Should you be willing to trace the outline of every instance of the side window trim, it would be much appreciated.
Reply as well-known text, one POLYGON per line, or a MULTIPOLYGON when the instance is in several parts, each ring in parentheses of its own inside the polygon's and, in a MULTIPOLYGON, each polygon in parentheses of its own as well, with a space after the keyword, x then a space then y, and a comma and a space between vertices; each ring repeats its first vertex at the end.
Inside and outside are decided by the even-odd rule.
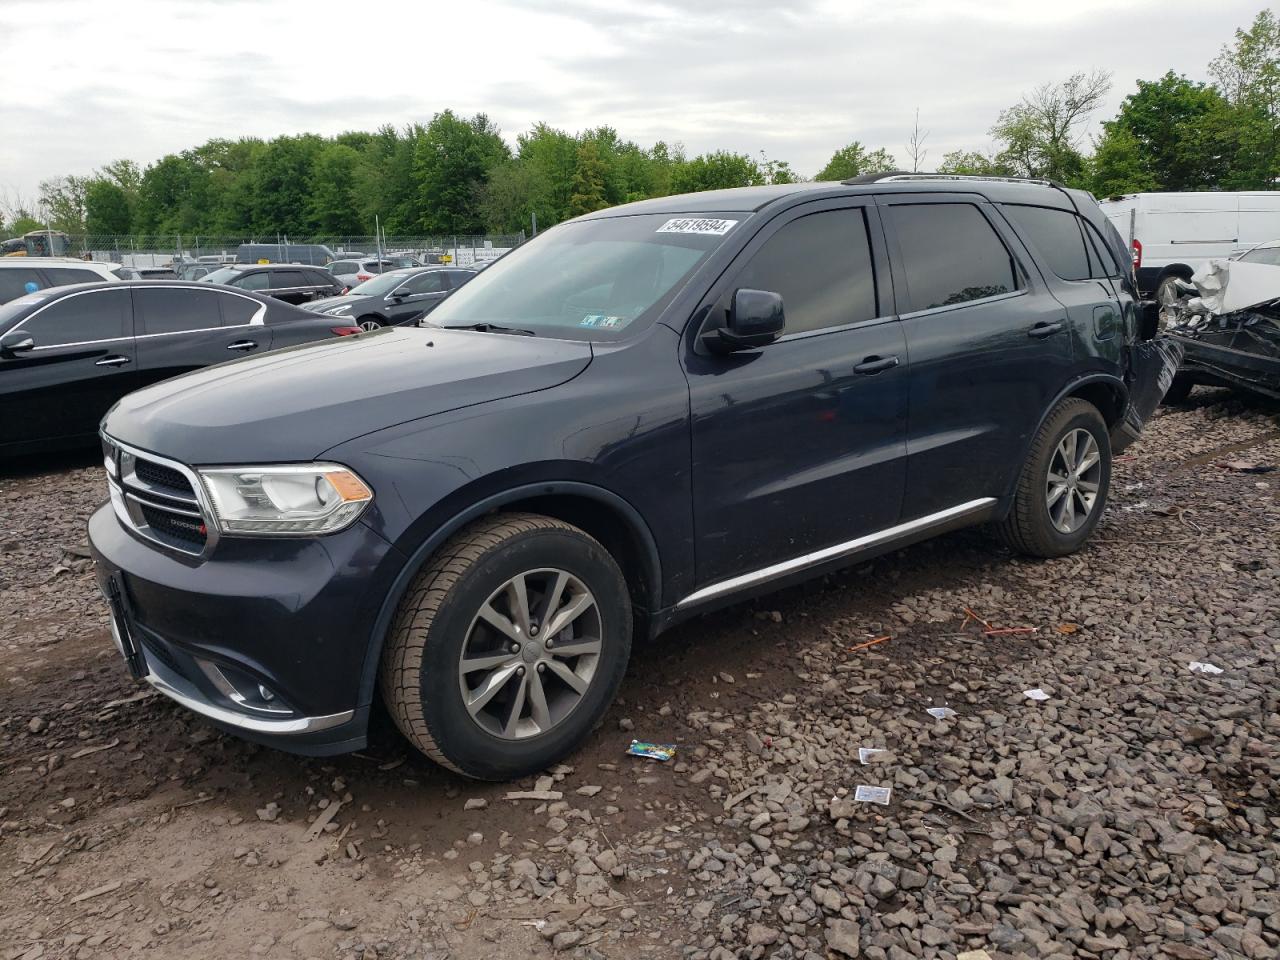
MULTIPOLYGON (((79 341, 63 344, 53 344, 42 347, 38 345, 32 349, 32 353, 42 350, 60 349, 136 340, 136 328, 132 305, 132 288, 123 288, 129 295, 128 332, 119 337, 106 338, 86 341, 79 341)), ((77 297, 103 293, 113 293, 118 291, 109 288, 76 292, 59 298, 41 306, 25 317, 7 332, 12 333, 17 332, 47 309, 77 297)))
POLYGON ((876 309, 876 316, 839 325, 783 334, 776 342, 760 349, 768 349, 784 343, 844 332, 898 320, 894 296, 894 279, 890 273, 890 259, 875 196, 861 194, 806 201, 782 210, 761 225, 743 245, 709 286, 691 315, 695 321, 686 325, 696 349, 699 334, 704 329, 711 310, 722 300, 740 271, 775 234, 791 223, 809 215, 842 210, 858 210, 862 212, 868 235, 876 309))
MULTIPOLYGON (((955 193, 922 193, 900 194, 878 194, 875 201, 881 206, 940 204, 968 204, 976 208, 996 236, 1011 259, 1017 290, 953 304, 904 310, 899 314, 901 319, 910 319, 1010 299, 1030 294, 1033 281, 1031 273, 1011 242, 1016 241, 1019 248, 1023 247, 1021 239, 1001 218, 993 217, 990 202, 982 195, 955 193)), ((899 309, 913 306, 905 272, 905 262, 895 231, 886 218, 882 218, 882 228, 890 254, 891 275, 899 309)))

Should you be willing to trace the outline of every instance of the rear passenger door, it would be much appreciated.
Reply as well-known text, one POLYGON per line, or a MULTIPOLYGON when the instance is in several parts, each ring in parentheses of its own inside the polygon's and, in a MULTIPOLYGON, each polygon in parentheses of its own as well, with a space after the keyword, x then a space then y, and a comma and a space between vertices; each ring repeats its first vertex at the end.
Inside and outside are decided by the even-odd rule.
POLYGON ((146 285, 133 287, 138 349, 138 366, 142 384, 149 384, 193 370, 269 349, 271 345, 271 332, 262 322, 267 307, 250 298, 220 290, 146 285))
POLYGON ((1092 357, 1097 368, 1118 375, 1124 342, 1123 331, 1125 319, 1121 303, 1122 292, 1118 267, 1095 230, 1071 210, 1029 205, 1004 203, 998 206, 1045 267, 1040 272, 1054 296, 1066 308, 1074 352, 1084 368, 1092 357))
POLYGON ((696 343, 699 330, 691 328, 684 360, 691 403, 696 577, 700 589, 893 526, 898 520, 903 492, 908 370, 904 335, 892 308, 886 255, 874 204, 854 197, 808 204, 782 214, 760 230, 708 294, 689 327, 704 326, 709 315, 723 316, 736 290, 744 288, 777 292, 783 299, 786 326, 781 339, 767 346, 726 356, 709 354, 696 343))
POLYGON ((988 203, 971 195, 919 194, 881 197, 881 210, 894 261, 894 280, 912 367, 904 520, 921 518, 955 506, 1005 494, 1016 476, 1026 446, 1046 407, 1072 373, 1072 348, 1065 309, 1048 294, 1042 280, 1014 253, 1016 238, 988 203))

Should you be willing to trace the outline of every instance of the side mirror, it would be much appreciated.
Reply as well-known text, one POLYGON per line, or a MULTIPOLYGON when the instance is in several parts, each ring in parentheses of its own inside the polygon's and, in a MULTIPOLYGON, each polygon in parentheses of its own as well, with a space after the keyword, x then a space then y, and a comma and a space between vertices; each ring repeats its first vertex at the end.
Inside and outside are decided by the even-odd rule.
POLYGON ((0 356, 12 356, 32 350, 36 344, 33 336, 24 331, 9 332, 0 337, 0 356))
POLYGON ((702 334, 701 341, 712 352, 722 354, 765 346, 777 340, 785 329, 785 318, 782 297, 774 292, 743 288, 735 291, 725 324, 702 334))

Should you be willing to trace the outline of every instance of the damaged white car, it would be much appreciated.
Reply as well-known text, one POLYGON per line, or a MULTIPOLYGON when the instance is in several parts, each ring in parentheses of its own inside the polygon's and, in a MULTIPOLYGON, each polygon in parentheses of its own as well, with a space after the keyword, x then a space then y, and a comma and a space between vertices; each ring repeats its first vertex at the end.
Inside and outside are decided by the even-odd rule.
POLYGON ((1196 383, 1233 387, 1280 399, 1280 264, 1280 241, 1272 241, 1254 248, 1237 260, 1212 260, 1193 275, 1191 282, 1177 281, 1178 296, 1168 298, 1160 304, 1160 315, 1166 333, 1177 339, 1185 351, 1179 370, 1163 400, 1170 404, 1182 402, 1196 383))

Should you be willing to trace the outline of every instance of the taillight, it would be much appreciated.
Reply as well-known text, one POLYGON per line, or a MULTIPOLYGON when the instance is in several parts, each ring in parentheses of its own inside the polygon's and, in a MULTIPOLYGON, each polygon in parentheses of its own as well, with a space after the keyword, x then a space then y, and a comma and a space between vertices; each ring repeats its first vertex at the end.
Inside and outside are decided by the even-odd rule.
POLYGON ((360 334, 364 332, 360 326, 339 326, 331 328, 331 332, 335 335, 340 337, 360 334))
POLYGON ((363 282, 372 279, 373 275, 364 273, 359 273, 355 276, 358 281, 363 282))
POLYGON ((1133 255, 1133 265, 1135 270, 1141 267, 1142 257, 1142 243, 1136 238, 1132 241, 1133 255))

